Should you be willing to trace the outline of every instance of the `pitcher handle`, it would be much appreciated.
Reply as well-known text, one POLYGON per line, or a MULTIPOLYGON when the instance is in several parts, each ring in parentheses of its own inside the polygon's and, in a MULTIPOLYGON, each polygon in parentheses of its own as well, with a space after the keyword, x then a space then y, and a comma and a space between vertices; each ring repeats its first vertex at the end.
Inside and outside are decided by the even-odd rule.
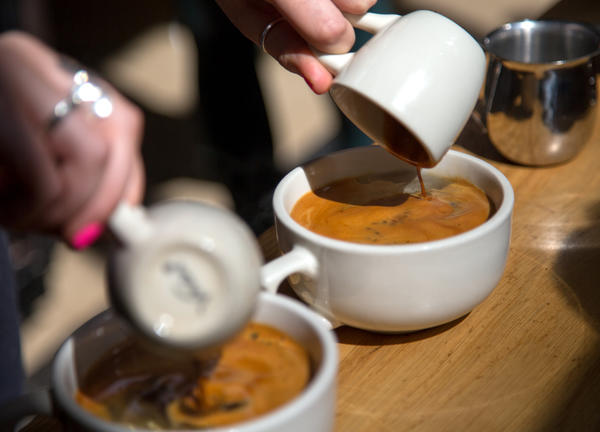
POLYGON ((383 14, 367 12, 367 13, 358 15, 354 14, 344 13, 344 17, 356 28, 366 31, 372 34, 375 34, 387 27, 401 18, 401 15, 395 14, 383 14))
POLYGON ((124 244, 128 246, 132 246, 136 244, 144 242, 151 238, 155 231, 144 207, 131 205, 125 202, 120 202, 111 215, 108 221, 108 225, 117 238, 124 244))
MULTIPOLYGON (((381 14, 368 12, 360 15, 344 13, 345 18, 356 28, 375 34, 382 30, 402 17, 396 14, 381 14)), ((319 61, 334 75, 338 75, 352 59, 355 53, 351 52, 342 54, 330 54, 322 52, 312 48, 313 52, 319 61)))

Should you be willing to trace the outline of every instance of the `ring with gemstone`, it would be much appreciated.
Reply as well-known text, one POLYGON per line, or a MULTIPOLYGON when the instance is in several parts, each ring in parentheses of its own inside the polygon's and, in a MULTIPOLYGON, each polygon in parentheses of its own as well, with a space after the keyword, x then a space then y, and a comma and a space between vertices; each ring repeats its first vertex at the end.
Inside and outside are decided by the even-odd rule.
POLYGON ((68 96, 57 103, 47 124, 47 130, 49 131, 53 129, 71 112, 81 105, 85 104, 89 106, 92 114, 99 118, 106 118, 110 116, 113 109, 113 105, 111 99, 105 92, 102 87, 91 80, 90 75, 85 69, 78 69, 73 76, 73 85, 68 96))

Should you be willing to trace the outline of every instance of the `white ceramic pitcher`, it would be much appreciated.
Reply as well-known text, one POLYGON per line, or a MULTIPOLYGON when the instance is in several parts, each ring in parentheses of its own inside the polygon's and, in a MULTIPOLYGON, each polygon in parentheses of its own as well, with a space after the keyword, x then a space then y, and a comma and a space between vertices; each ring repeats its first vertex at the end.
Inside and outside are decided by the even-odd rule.
POLYGON ((355 27, 374 34, 356 53, 332 54, 316 53, 319 59, 335 76, 330 93, 339 108, 364 133, 397 156, 412 164, 424 167, 431 167, 437 164, 454 142, 469 118, 478 98, 485 74, 485 55, 477 41, 466 31, 448 18, 434 12, 421 10, 403 16, 383 14, 345 15, 355 27))

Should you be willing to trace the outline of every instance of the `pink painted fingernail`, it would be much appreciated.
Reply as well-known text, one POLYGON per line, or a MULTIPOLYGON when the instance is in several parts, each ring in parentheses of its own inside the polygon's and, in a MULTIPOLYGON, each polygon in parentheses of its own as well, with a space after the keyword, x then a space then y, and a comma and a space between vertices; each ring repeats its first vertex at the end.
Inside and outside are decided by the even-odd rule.
POLYGON ((99 223, 90 223, 75 234, 71 240, 71 244, 74 249, 80 250, 85 248, 89 246, 97 240, 104 231, 104 226, 99 223))

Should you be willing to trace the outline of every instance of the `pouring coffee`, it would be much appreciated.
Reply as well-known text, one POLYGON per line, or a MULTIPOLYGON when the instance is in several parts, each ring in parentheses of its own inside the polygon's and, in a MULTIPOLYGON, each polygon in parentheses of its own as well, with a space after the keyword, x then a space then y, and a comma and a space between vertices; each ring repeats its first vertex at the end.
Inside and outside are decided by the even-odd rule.
POLYGON ((469 118, 477 100, 483 82, 485 70, 485 56, 481 47, 469 33, 447 18, 434 12, 421 10, 403 16, 388 14, 345 15, 352 25, 375 35, 354 53, 338 54, 315 53, 320 61, 335 77, 330 92, 331 96, 344 115, 368 136, 396 156, 414 165, 426 168, 434 167, 449 149, 469 118))
MULTIPOLYGON (((120 249, 112 260, 109 285, 113 302, 130 322, 153 341, 176 348, 194 347, 205 349, 217 346, 242 328, 249 318, 260 286, 259 273, 262 262, 256 241, 248 229, 235 216, 209 207, 186 203, 170 203, 147 210, 121 205, 110 220, 111 227, 126 247, 120 249)), ((485 57, 481 47, 464 29, 441 15, 428 11, 417 11, 403 16, 368 13, 361 15, 345 15, 354 26, 375 35, 357 52, 336 55, 317 53, 319 60, 336 76, 331 89, 333 99, 346 116, 377 143, 399 158, 419 167, 434 167, 448 150, 468 119, 477 99, 484 77, 485 57)))

